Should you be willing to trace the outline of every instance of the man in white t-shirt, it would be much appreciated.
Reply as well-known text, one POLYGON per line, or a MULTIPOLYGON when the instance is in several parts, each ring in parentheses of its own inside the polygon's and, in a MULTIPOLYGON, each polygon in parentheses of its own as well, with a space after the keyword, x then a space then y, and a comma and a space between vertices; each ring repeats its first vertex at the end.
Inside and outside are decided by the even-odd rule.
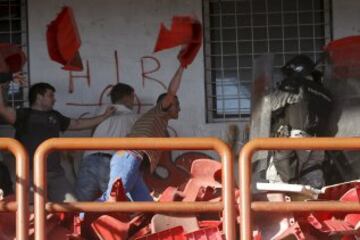
MULTIPOLYGON (((76 196, 79 201, 92 201, 96 199, 106 190, 109 181, 110 161, 114 151, 104 150, 98 150, 94 151, 86 151, 80 165, 79 173, 76 184, 76 196)), ((130 131, 137 118, 137 114, 133 113, 134 98, 134 89, 129 85, 122 83, 117 83, 112 89, 110 93, 112 105, 116 108, 116 112, 110 117, 97 126, 93 134, 93 137, 125 137, 130 131)))

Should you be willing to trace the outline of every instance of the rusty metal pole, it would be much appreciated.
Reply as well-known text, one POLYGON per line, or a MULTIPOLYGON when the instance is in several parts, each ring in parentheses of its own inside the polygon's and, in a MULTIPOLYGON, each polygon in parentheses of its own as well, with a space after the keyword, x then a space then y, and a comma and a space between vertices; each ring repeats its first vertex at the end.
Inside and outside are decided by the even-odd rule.
MULTIPOLYGON (((46 240, 45 232, 46 186, 46 157, 51 151, 62 150, 97 150, 101 149, 105 150, 122 149, 142 150, 146 149, 171 150, 216 150, 221 157, 223 165, 222 173, 223 185, 223 192, 224 226, 226 239, 231 240, 235 240, 235 228, 234 191, 233 164, 231 152, 228 146, 217 138, 100 138, 54 138, 43 142, 37 149, 34 156, 34 182, 35 188, 34 195, 35 227, 35 240, 46 240)), ((133 210, 146 210, 153 209, 155 212, 157 208, 162 211, 169 210, 185 212, 184 211, 190 212, 196 209, 196 203, 189 203, 185 204, 181 202, 175 203, 169 208, 165 207, 159 207, 159 203, 141 203, 132 202, 133 210)), ((75 208, 79 211, 88 210, 99 210, 99 205, 101 205, 100 209, 104 211, 112 210, 116 211, 122 208, 114 208, 111 204, 95 203, 90 204, 84 203, 68 203, 64 204, 56 204, 57 210, 65 206, 75 208)), ((215 209, 219 209, 219 205, 203 204, 204 206, 208 206, 210 211, 215 209)), ((47 204, 47 209, 51 209, 51 205, 47 204)))
MULTIPOLYGON (((28 195, 29 187, 29 161, 27 153, 25 149, 21 143, 14 139, 10 138, 0 138, 0 149, 7 150, 11 152, 15 156, 16 164, 16 239, 23 240, 28 240, 29 216, 30 218, 29 209, 29 193, 28 195)), ((9 209, 13 211, 13 207, 11 203, 7 203, 10 205, 9 209)))
POLYGON ((234 187, 233 166, 233 161, 232 154, 228 146, 227 146, 222 142, 219 141, 219 144, 215 145, 214 147, 220 155, 222 159, 223 168, 222 169, 222 181, 224 192, 223 190, 224 212, 224 232, 227 240, 236 240, 235 223, 235 213, 234 209, 235 203, 234 187))
POLYGON ((248 142, 241 150, 239 157, 239 179, 240 201, 239 205, 240 219, 240 233, 241 239, 248 239, 248 240, 252 239, 251 224, 251 162, 252 156, 256 149, 254 145, 253 141, 248 142))
MULTIPOLYGON (((360 150, 360 138, 279 138, 259 138, 248 142, 241 150, 239 158, 239 169, 240 181, 239 185, 240 189, 240 202, 239 206, 240 214, 240 233, 241 239, 252 239, 251 220, 252 222, 251 213, 253 209, 262 210, 266 207, 271 207, 270 204, 261 203, 251 204, 251 191, 250 187, 251 179, 251 159, 254 152, 261 150, 360 150)), ((335 204, 325 201, 319 204, 310 204, 307 208, 303 208, 305 204, 291 203, 281 203, 281 205, 275 205, 274 209, 267 208, 267 211, 287 211, 290 209, 293 211, 299 211, 315 209, 316 210, 322 210, 330 209, 333 211, 345 211, 349 209, 360 211, 360 204, 358 210, 356 205, 349 206, 349 208, 344 208, 344 206, 340 204, 335 204)))

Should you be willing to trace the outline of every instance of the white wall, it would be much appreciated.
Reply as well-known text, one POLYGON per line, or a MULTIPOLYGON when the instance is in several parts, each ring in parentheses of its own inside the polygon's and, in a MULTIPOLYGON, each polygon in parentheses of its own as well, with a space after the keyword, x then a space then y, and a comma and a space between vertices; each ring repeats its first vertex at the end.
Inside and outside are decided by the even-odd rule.
MULTIPOLYGON (((330 89, 335 96, 336 102, 336 107, 335 107, 333 120, 337 123, 335 130, 337 130, 336 136, 360 136, 360 129, 358 123, 360 120, 360 84, 359 79, 334 79, 330 85, 330 89)), ((334 40, 346 37, 360 34, 360 15, 358 14, 360 10, 360 1, 356 0, 348 0, 344 1, 340 0, 333 0, 333 36, 334 40)))
MULTIPOLYGON (((146 55, 154 56, 161 61, 161 69, 152 76, 162 81, 167 85, 178 64, 176 57, 178 49, 167 50, 154 54, 152 53, 156 40, 161 21, 169 26, 173 15, 186 15, 193 14, 202 20, 202 11, 201 0, 80 0, 73 1, 65 0, 33 0, 28 3, 30 76, 32 83, 45 81, 54 85, 57 90, 57 98, 56 109, 68 116, 75 118, 86 112, 95 113, 96 107, 79 107, 67 106, 66 103, 71 102, 84 103, 97 102, 103 88, 109 84, 114 84, 116 80, 114 57, 114 50, 118 51, 120 63, 120 81, 131 84, 142 101, 146 103, 154 103, 156 97, 164 91, 159 85, 153 82, 146 82, 145 87, 142 86, 140 58, 146 55), (60 65, 50 60, 48 55, 45 35, 47 25, 65 5, 71 6, 74 11, 82 41, 80 51, 83 61, 89 60, 90 64, 92 82, 89 88, 83 79, 75 80, 75 90, 73 94, 68 93, 68 72, 62 70, 60 65)), ((184 74, 182 86, 178 94, 181 102, 182 111, 178 121, 171 121, 170 125, 175 128, 180 136, 215 136, 225 139, 229 123, 207 124, 206 119, 203 53, 201 49, 193 64, 188 68, 184 74)), ((360 9, 360 0, 333 0, 333 25, 334 39, 360 33, 360 17, 357 13, 360 9)), ((88 130, 81 132, 68 132, 66 136, 89 136, 88 130)), ((243 128, 245 124, 235 123, 243 128)), ((239 145, 243 144, 240 137, 239 145)), ((242 130, 239 135, 244 135, 242 130)), ((152 68, 151 64, 146 66, 152 68)))
MULTIPOLYGON (((67 116, 75 118, 86 112, 94 113, 97 107, 79 107, 67 106, 66 103, 71 102, 84 103, 97 102, 101 92, 107 84, 114 84, 116 80, 114 56, 114 50, 118 51, 120 67, 120 81, 131 84, 142 101, 146 103, 154 103, 158 95, 164 91, 161 86, 153 82, 146 82, 145 87, 142 86, 140 58, 146 55, 155 56, 161 63, 161 69, 151 76, 163 81, 167 85, 178 65, 176 57, 179 49, 172 49, 157 53, 152 53, 157 37, 161 21, 170 27, 172 15, 195 15, 202 20, 202 0, 90 0, 65 1, 53 0, 31 0, 29 4, 29 26, 30 70, 32 83, 45 81, 53 84, 56 88, 57 101, 55 108, 67 116), (65 5, 72 6, 79 29, 82 42, 80 53, 84 62, 89 59, 91 72, 91 87, 88 87, 83 79, 75 80, 75 91, 72 95, 68 93, 68 72, 62 70, 60 65, 50 60, 48 56, 45 34, 47 25, 65 5)), ((203 50, 201 49, 193 64, 185 71, 182 84, 178 94, 182 110, 178 121, 171 121, 170 125, 175 128, 179 136, 214 136, 226 138, 228 123, 212 124, 206 124, 204 72, 203 50)), ((88 136, 88 131, 67 133, 66 136, 88 136)), ((151 69, 153 64, 149 61, 146 67, 151 69)))
POLYGON ((334 39, 336 39, 348 36, 360 34, 360 14, 359 16, 360 8, 360 1, 356 0, 332 0, 333 4, 333 31, 334 39))

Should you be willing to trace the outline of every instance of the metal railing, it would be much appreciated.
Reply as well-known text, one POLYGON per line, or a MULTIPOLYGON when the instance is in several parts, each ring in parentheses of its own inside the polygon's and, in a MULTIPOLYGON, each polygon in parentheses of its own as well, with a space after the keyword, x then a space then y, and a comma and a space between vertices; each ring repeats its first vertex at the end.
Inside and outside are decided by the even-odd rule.
POLYGON ((240 233, 241 239, 252 239, 252 231, 251 227, 252 215, 252 211, 279 212, 288 212, 301 211, 299 212, 312 211, 353 212, 360 212, 360 203, 349 203, 329 201, 313 202, 281 202, 281 204, 274 202, 251 202, 251 189, 250 185, 251 181, 251 160, 254 152, 261 150, 345 150, 360 150, 360 138, 283 138, 268 138, 266 139, 256 139, 249 142, 242 148, 239 158, 240 202, 239 206, 240 214, 240 233))
POLYGON ((0 202, 0 212, 5 212, 9 211, 14 212, 16 211, 16 239, 21 240, 28 240, 29 216, 29 177, 29 161, 27 153, 22 145, 16 140, 9 138, 0 138, 0 149, 9 151, 15 156, 16 166, 16 202, 0 202))
POLYGON ((34 156, 34 186, 35 184, 34 197, 35 229, 35 240, 46 240, 45 210, 49 212, 56 211, 63 211, 67 212, 78 211, 108 212, 112 211, 133 212, 137 211, 148 212, 201 212, 220 211, 224 210, 224 232, 227 240, 236 240, 235 233, 234 189, 233 166, 232 154, 228 146, 217 138, 100 138, 54 138, 43 142, 37 149, 34 156), (46 203, 47 198, 46 173, 46 160, 49 153, 53 151, 64 150, 101 150, 99 149, 108 150, 119 149, 142 150, 146 149, 163 150, 216 150, 220 156, 223 166, 222 170, 223 196, 223 202, 218 203, 202 202, 170 202, 168 203, 140 202, 104 203, 96 202, 46 203))

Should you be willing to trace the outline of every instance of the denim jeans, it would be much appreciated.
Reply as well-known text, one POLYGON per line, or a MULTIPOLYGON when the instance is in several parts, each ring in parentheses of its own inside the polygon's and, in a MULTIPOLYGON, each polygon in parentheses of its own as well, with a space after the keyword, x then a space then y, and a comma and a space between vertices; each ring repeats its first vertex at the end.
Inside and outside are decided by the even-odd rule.
POLYGON ((99 154, 94 153, 86 156, 81 162, 75 190, 78 201, 93 201, 97 199, 107 188, 109 180, 110 167, 110 163, 111 155, 99 154))
POLYGON ((105 201, 110 197, 111 189, 113 184, 116 179, 120 178, 123 184, 126 193, 130 196, 133 201, 153 201, 148 188, 143 179, 143 175, 140 170, 140 166, 142 162, 142 159, 131 151, 119 151, 113 155, 110 164, 110 177, 107 189, 103 195, 101 200, 105 201))

